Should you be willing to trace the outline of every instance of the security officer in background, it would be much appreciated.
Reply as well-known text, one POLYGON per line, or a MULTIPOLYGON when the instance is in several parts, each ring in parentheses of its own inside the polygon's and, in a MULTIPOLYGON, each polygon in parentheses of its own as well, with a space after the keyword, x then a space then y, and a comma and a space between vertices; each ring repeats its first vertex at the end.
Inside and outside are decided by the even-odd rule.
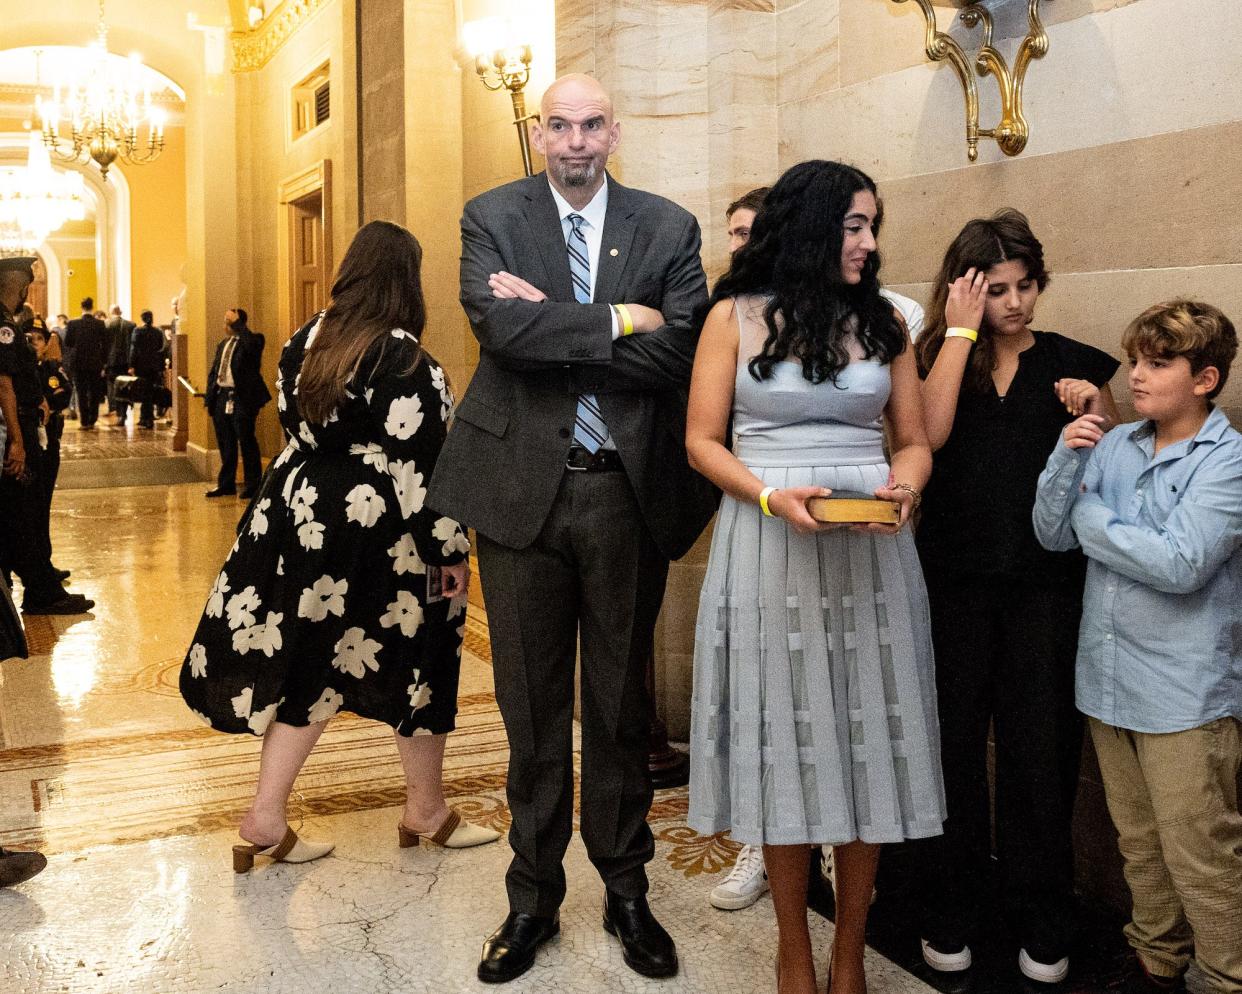
POLYGON ((24 587, 23 613, 68 615, 86 613, 94 606, 93 600, 66 591, 48 556, 48 517, 44 505, 41 481, 44 470, 44 453, 40 443, 43 394, 35 352, 27 340, 19 315, 33 279, 33 257, 0 257, 0 411, 4 418, 7 436, 0 486, 0 512, 5 522, 0 531, 0 569, 17 574, 24 587))

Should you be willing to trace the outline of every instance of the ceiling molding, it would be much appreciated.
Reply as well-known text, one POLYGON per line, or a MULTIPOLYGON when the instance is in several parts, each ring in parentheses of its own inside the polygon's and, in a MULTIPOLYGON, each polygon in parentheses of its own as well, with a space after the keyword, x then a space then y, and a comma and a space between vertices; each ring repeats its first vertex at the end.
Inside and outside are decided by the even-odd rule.
POLYGON ((233 32, 231 38, 233 57, 233 72, 238 73, 254 71, 266 65, 289 39, 295 33, 319 11, 330 4, 333 0, 284 0, 280 7, 270 15, 253 31, 233 32))

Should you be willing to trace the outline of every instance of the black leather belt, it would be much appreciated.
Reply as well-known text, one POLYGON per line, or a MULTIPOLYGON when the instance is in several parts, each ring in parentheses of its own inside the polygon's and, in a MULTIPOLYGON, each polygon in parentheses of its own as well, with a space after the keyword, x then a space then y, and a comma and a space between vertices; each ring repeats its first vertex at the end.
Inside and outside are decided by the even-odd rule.
POLYGON ((567 470, 585 472, 618 471, 623 469, 619 455, 615 450, 601 449, 592 454, 582 447, 575 446, 570 448, 566 461, 567 470))

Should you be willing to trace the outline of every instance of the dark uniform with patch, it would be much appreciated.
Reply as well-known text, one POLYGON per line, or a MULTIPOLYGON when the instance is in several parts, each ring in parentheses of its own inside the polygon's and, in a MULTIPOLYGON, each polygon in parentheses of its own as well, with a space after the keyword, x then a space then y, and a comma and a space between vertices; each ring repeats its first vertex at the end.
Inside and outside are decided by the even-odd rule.
POLYGON ((42 477, 44 500, 49 512, 60 465, 61 442, 64 430, 64 412, 68 407, 72 394, 72 384, 60 361, 53 359, 46 359, 37 363, 42 393, 50 411, 44 424, 47 437, 47 445, 44 455, 44 471, 42 477))
MULTIPOLYGON (((43 477, 46 471, 45 454, 39 440, 43 391, 36 353, 25 337, 25 328, 0 303, 0 374, 10 378, 17 403, 19 426, 6 425, 10 438, 19 431, 26 451, 25 471, 20 478, 0 474, 0 503, 5 521, 0 533, 0 568, 7 574, 16 573, 24 587, 23 610, 31 612, 65 601, 67 595, 50 559, 50 546, 48 509, 44 500, 43 477)), ((29 265, 29 261, 18 259, 0 259, 1 266, 29 265)))

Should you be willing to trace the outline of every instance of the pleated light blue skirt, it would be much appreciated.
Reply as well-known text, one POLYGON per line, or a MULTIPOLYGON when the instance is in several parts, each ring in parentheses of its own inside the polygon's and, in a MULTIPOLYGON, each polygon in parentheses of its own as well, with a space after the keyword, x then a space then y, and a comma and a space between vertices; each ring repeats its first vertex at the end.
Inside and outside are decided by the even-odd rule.
MULTIPOLYGON (((725 496, 718 516, 697 618, 692 712, 689 826, 706 835, 730 829, 735 840, 750 844, 885 843, 940 834, 945 812, 934 675, 926 590, 910 530, 891 536, 872 536, 843 529, 804 536, 752 506, 725 496)), ((887 480, 888 467, 879 449, 810 453, 827 465, 778 465, 807 458, 808 452, 764 453, 753 461, 738 454, 766 484, 777 488, 810 485, 870 493, 887 480)))

